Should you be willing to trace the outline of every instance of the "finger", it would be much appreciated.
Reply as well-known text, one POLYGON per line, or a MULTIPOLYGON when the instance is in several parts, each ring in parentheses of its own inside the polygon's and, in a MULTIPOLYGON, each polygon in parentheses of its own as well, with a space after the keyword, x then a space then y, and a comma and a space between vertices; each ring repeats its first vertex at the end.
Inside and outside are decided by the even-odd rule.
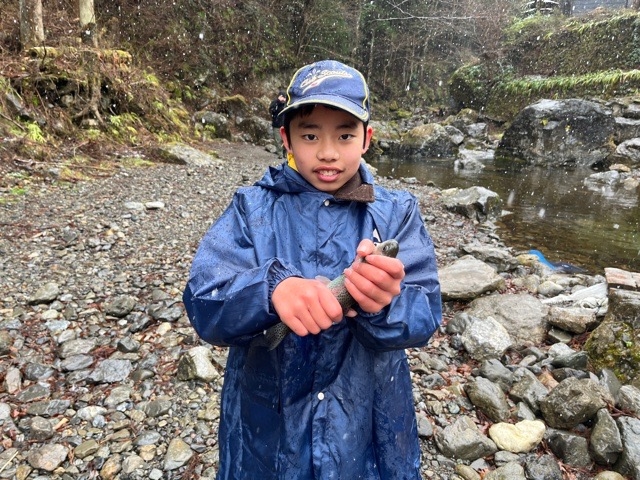
MULTIPOLYGON (((359 272, 363 269, 367 269, 369 265, 375 267, 378 269, 383 271, 392 278, 401 280, 405 277, 404 265, 399 259, 387 257, 380 255, 369 255, 366 260, 359 265, 353 265, 354 269, 359 272)), ((370 272, 373 271, 369 269, 370 272)))
POLYGON ((318 334, 320 330, 325 330, 333 325, 333 321, 328 315, 320 303, 310 306, 309 309, 310 316, 314 326, 318 328, 318 334))
POLYGON ((307 311, 300 313, 298 317, 301 322, 308 331, 312 334, 316 334, 320 333, 322 329, 314 315, 309 309, 311 307, 307 307, 307 311))
POLYGON ((364 311, 364 312, 373 313, 377 312, 381 310, 390 303, 390 298, 388 302, 383 299, 379 300, 375 300, 369 297, 356 288, 349 280, 345 279, 345 285, 347 289, 358 305, 360 309, 364 311))
POLYGON ((356 254, 358 258, 363 258, 369 255, 373 252, 375 248, 375 244, 371 240, 367 239, 363 239, 359 244, 356 250, 356 254))
POLYGON ((307 335, 311 332, 305 327, 301 321, 294 317, 290 318, 281 317, 281 321, 286 325, 297 335, 302 337, 307 335))
POLYGON ((351 280, 361 292, 372 298, 378 300, 383 293, 387 293, 393 296, 400 293, 400 287, 401 277, 404 276, 402 270, 393 273, 400 278, 395 278, 386 271, 373 265, 364 264, 345 271, 345 276, 351 280))
POLYGON ((363 309, 367 311, 373 308, 373 304, 384 306, 390 301, 391 295, 378 287, 377 285, 366 278, 354 272, 345 272, 345 286, 357 304, 363 309))

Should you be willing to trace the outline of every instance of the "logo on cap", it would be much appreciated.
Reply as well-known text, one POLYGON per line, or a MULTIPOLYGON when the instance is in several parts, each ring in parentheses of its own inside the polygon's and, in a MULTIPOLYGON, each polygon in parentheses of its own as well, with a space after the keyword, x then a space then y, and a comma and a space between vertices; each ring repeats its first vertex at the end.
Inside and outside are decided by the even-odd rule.
POLYGON ((323 82, 328 79, 333 78, 354 78, 350 73, 344 71, 334 70, 322 70, 320 71, 313 71, 301 82, 300 86, 301 90, 301 94, 305 94, 309 89, 314 88, 318 86, 323 82))

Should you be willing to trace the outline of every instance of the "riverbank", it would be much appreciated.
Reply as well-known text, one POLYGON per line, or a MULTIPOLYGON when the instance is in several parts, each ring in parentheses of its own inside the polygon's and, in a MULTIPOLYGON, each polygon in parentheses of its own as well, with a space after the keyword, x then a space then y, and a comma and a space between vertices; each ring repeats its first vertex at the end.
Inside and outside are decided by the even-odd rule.
MULTIPOLYGON (((185 317, 180 298, 195 249, 206 229, 223 211, 237 187, 254 183, 269 165, 276 165, 280 159, 261 148, 245 144, 220 144, 215 147, 219 159, 206 168, 156 163, 150 167, 117 168, 113 177, 62 185, 47 183, 32 186, 28 193, 0 205, 0 267, 3 273, 0 283, 0 379, 0 427, 3 434, 0 450, 0 478, 27 480, 50 478, 87 480, 99 474, 102 479, 178 479, 213 478, 217 461, 217 424, 225 349, 213 348, 211 359, 215 368, 207 382, 182 376, 180 366, 188 352, 201 344, 185 317)), ((486 454, 466 469, 441 452, 456 432, 443 432, 462 417, 485 432, 490 422, 465 396, 464 389, 473 379, 481 362, 465 354, 458 335, 442 327, 426 348, 409 351, 415 383, 415 395, 423 452, 423 476, 430 479, 479 478, 479 474, 518 460, 518 456, 486 454)), ((382 185, 410 190, 421 201, 426 225, 434 240, 440 269, 453 264, 462 256, 462 244, 506 249, 489 224, 479 224, 443 208, 437 189, 415 183, 380 178, 382 185)), ((600 467, 570 467, 557 462, 567 474, 580 479, 594 478, 600 467)), ((465 302, 451 300, 445 306, 445 324, 460 324, 453 319, 465 302)), ((516 293, 525 290, 506 274, 505 293, 516 293)), ((522 361, 522 352, 512 352, 504 358, 515 365, 522 361)), ((532 453, 547 454, 547 447, 541 445, 532 453)), ((542 352, 546 345, 532 346, 542 352)))

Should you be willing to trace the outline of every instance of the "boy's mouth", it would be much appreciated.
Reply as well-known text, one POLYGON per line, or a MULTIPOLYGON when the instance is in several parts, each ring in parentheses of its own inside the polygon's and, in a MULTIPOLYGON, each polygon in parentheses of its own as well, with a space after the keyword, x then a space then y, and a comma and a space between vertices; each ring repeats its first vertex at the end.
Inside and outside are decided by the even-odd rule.
POLYGON ((314 172, 321 178, 319 179, 330 180, 334 178, 339 175, 340 171, 335 169, 318 169, 314 172))

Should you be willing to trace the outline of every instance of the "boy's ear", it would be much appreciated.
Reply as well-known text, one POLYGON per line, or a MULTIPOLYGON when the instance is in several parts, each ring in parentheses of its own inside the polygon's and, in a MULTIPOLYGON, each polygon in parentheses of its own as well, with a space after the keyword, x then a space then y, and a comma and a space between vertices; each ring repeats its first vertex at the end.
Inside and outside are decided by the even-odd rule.
POLYGON ((289 143, 289 140, 286 134, 285 128, 286 127, 282 126, 279 132, 283 142, 285 148, 289 153, 291 150, 289 143))
POLYGON ((364 154, 368 149, 370 145, 373 134, 373 129, 372 127, 368 125, 365 132, 365 139, 363 145, 362 154, 364 154))

